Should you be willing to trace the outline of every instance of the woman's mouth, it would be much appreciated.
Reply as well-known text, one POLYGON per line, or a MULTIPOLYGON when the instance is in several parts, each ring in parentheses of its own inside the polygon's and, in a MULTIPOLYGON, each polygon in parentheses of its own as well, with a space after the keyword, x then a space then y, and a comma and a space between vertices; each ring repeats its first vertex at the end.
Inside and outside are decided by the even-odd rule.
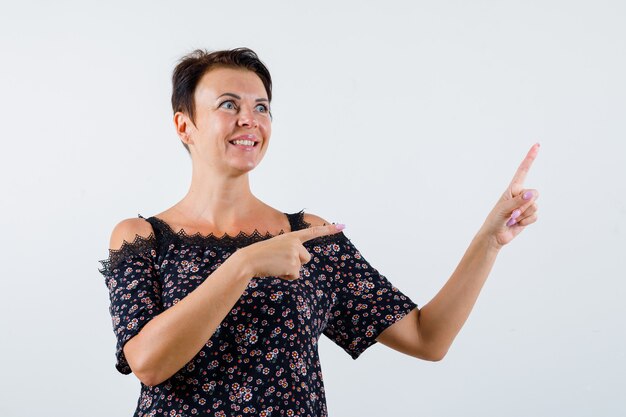
POLYGON ((250 140, 234 140, 228 142, 235 147, 235 148, 247 151, 251 151, 254 147, 258 145, 259 142, 257 142, 250 140))

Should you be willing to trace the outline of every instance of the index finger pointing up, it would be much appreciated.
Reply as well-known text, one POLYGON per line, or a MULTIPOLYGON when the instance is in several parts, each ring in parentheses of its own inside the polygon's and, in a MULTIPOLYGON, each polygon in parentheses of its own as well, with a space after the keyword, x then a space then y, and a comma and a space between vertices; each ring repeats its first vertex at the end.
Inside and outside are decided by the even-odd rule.
POLYGON ((511 186, 515 185, 519 185, 521 186, 524 182, 527 174, 530 168, 538 153, 540 145, 539 143, 535 143, 531 148, 524 159, 521 163, 516 172, 511 182, 511 186))
POLYGON ((291 232, 299 237, 302 243, 315 238, 340 232, 346 226, 337 224, 332 224, 326 225, 315 226, 291 232))

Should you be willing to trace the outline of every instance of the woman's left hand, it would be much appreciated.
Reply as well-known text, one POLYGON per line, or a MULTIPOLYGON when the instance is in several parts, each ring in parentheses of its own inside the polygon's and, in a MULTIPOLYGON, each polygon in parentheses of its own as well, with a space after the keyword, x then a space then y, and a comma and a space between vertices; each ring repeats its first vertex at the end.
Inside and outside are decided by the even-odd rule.
POLYGON ((538 153, 540 145, 538 143, 533 145, 517 170, 510 184, 488 216, 480 230, 479 234, 485 237, 493 244, 495 248, 499 249, 510 242, 528 226, 537 220, 537 207, 536 200, 538 197, 538 190, 524 188, 523 184, 526 176, 532 164, 538 153))

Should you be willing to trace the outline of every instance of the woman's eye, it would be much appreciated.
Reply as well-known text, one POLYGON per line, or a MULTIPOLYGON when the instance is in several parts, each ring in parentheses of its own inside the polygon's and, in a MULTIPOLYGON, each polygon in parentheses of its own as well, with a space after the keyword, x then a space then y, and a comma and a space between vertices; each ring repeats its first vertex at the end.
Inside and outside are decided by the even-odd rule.
POLYGON ((219 106, 229 109, 235 109, 235 106, 233 102, 229 100, 224 102, 219 106))
POLYGON ((263 104, 258 104, 256 108, 260 111, 263 112, 267 112, 268 110, 267 106, 263 104))

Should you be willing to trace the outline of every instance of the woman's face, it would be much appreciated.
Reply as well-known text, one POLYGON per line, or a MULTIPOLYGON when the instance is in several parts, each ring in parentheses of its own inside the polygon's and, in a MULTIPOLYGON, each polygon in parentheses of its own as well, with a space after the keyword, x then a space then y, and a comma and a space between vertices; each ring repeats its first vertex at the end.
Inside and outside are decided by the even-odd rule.
POLYGON ((218 67, 204 74, 197 86, 194 97, 195 101, 195 128, 190 128, 190 137, 193 141, 192 157, 196 156, 194 163, 207 164, 214 168, 222 170, 233 175, 239 175, 243 172, 248 172, 257 166, 263 157, 268 145, 271 133, 270 106, 264 86, 260 78, 253 72, 245 69, 223 68, 218 67), (232 143, 237 139, 254 141, 254 146, 232 143))

